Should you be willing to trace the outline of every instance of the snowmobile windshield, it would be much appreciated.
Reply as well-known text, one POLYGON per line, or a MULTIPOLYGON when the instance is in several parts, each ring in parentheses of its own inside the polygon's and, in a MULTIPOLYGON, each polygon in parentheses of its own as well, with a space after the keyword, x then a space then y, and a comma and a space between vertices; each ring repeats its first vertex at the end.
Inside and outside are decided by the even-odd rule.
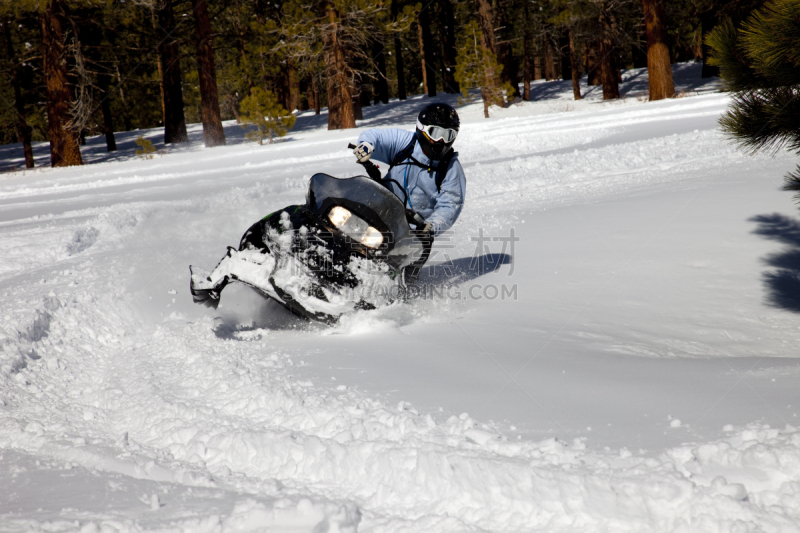
POLYGON ((311 177, 307 198, 307 208, 323 218, 335 206, 342 206, 355 213, 380 231, 390 233, 395 249, 403 240, 407 246, 417 240, 412 234, 406 218, 403 202, 390 190, 365 176, 358 176, 341 179, 326 174, 318 173, 311 177))

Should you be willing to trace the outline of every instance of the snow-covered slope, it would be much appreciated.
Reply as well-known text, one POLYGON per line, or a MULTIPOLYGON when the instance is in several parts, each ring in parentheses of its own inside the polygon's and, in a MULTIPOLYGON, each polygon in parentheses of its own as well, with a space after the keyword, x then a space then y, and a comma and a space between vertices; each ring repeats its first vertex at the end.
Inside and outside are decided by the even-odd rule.
MULTIPOLYGON (((452 286, 448 292, 349 317, 333 328, 301 322, 243 288, 227 288, 218 314, 190 302, 187 265, 211 267, 253 221, 278 208, 303 201, 306 179, 318 170, 342 176, 359 172, 346 146, 358 131, 325 132, 324 117, 303 114, 287 141, 265 147, 237 142, 238 125, 227 125, 231 146, 206 150, 196 143, 144 161, 131 155, 137 134, 157 140, 158 130, 120 135, 123 150, 107 159, 99 139, 90 139, 85 167, 2 174, 0 185, 0 529, 12 531, 442 531, 799 531, 800 518, 800 433, 797 429, 800 220, 788 194, 779 190, 782 174, 794 166, 792 156, 747 157, 730 146, 715 127, 730 99, 696 78, 696 65, 678 66, 679 84, 690 97, 646 104, 640 71, 627 72, 627 99, 603 104, 595 95, 573 104, 567 82, 535 85, 543 100, 494 110, 495 118, 483 120, 479 103, 460 109, 465 122, 456 145, 468 178, 468 203, 451 237, 437 241, 436 255, 421 279, 452 286)), ((424 97, 366 109, 363 126, 411 126, 424 97)), ((6 165, 18 164, 13 146, 0 148, 6 165)))

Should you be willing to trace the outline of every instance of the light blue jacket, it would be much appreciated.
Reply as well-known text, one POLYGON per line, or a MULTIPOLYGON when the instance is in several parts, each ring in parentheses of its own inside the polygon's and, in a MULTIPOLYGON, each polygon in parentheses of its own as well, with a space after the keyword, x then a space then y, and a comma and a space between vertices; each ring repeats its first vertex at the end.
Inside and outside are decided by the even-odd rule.
MULTIPOLYGON (((392 168, 387 177, 394 179, 408 192, 408 201, 406 206, 414 210, 434 226, 436 236, 450 228, 456 221, 464 205, 466 189, 466 177, 456 155, 449 164, 446 176, 441 185, 441 191, 438 191, 435 183, 436 171, 430 171, 414 164, 401 164, 392 168)), ((371 159, 385 163, 387 168, 396 155, 409 145, 414 137, 414 132, 398 129, 382 129, 374 128, 363 132, 358 139, 358 143, 366 141, 373 145, 374 149, 371 159)), ((416 160, 425 165, 430 164, 430 160, 425 156, 418 142, 416 142, 412 155, 416 160)), ((404 194, 392 183, 394 191, 402 199, 404 194)))

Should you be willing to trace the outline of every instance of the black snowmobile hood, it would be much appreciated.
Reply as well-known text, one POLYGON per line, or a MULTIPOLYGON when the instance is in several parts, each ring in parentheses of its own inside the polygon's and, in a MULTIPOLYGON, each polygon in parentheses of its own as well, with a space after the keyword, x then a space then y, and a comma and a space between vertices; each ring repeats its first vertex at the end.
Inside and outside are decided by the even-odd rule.
POLYGON ((365 176, 356 176, 348 178, 338 178, 319 172, 310 179, 307 197, 307 208, 320 217, 324 217, 333 206, 338 205, 349 209, 382 232, 390 232, 393 240, 392 255, 413 253, 412 249, 417 247, 421 250, 422 244, 417 237, 413 235, 406 219, 405 209, 401 200, 387 188, 365 176))

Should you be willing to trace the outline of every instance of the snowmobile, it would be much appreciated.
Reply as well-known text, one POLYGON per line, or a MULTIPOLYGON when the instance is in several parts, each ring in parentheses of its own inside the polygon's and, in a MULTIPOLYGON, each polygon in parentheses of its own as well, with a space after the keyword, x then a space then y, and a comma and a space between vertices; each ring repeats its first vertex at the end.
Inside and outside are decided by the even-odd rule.
POLYGON ((407 201, 392 192, 391 181, 403 195, 405 190, 395 180, 382 178, 379 168, 369 160, 362 164, 368 174, 341 179, 320 172, 310 178, 305 204, 291 205, 268 215, 250 227, 242 236, 238 249, 231 247, 212 272, 191 266, 190 290, 194 301, 215 309, 219 306, 221 292, 229 282, 243 283, 302 317, 334 324, 342 314, 359 309, 370 310, 402 298, 410 272, 419 269, 430 253, 432 238, 421 231, 425 223, 421 216, 406 207, 407 201))

